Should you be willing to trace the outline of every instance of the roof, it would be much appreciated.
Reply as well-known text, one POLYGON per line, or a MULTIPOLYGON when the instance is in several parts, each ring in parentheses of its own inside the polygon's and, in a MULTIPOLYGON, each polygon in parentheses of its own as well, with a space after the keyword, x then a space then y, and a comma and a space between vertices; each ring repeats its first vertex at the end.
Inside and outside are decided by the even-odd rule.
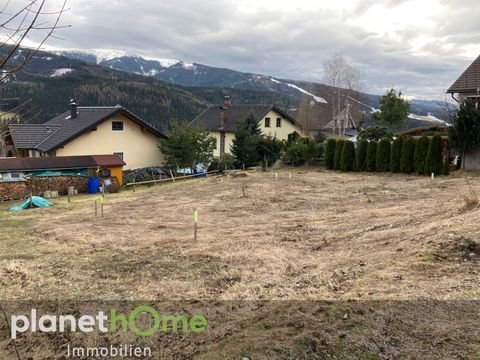
POLYGON ((64 169, 93 168, 101 166, 123 166, 127 164, 117 155, 95 155, 93 156, 76 156, 54 157, 21 158, 0 158, 0 172, 13 171, 26 171, 64 169))
POLYGON ((425 126, 413 128, 402 131, 395 133, 395 135, 399 136, 410 135, 414 135, 424 133, 435 133, 440 135, 441 134, 448 134, 448 126, 445 126, 440 125, 436 126, 425 126))
POLYGON ((15 145, 17 149, 33 149, 36 145, 54 132, 58 130, 59 125, 49 125, 45 126, 44 124, 9 124, 9 132, 15 145))
POLYGON ((193 120, 190 124, 191 125, 201 124, 209 130, 214 131, 234 132, 237 128, 238 124, 245 121, 252 114, 259 121, 272 110, 278 112, 283 117, 289 120, 294 124, 298 125, 294 118, 274 105, 244 105, 212 106, 208 108, 193 120), (222 119, 225 119, 225 123, 222 125, 222 119))
POLYGON ((130 119, 156 136, 165 138, 166 136, 151 125, 136 115, 119 105, 107 107, 77 107, 77 117, 71 119, 70 114, 70 110, 53 118, 44 124, 32 125, 20 125, 10 126, 10 129, 17 133, 18 144, 12 133, 12 139, 17 149, 30 149, 45 152, 53 151, 63 146, 70 141, 93 129, 104 121, 118 114, 122 114, 126 116, 130 119))
POLYGON ((472 92, 476 93, 480 86, 480 55, 462 74, 450 87, 447 91, 447 93, 465 93, 472 92))

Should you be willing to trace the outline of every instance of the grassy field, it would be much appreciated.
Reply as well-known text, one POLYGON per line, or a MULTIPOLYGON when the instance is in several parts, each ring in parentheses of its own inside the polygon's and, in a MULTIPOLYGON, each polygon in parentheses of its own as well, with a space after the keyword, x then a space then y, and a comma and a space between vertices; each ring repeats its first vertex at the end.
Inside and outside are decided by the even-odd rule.
MULTIPOLYGON (((474 199, 480 188, 479 179, 453 176, 434 179, 405 175, 353 174, 306 170, 277 173, 250 173, 243 177, 220 176, 141 188, 107 196, 104 217, 94 215, 94 195, 79 195, 69 204, 65 198, 54 199, 54 207, 11 213, 6 210, 12 203, 0 203, 0 298, 4 300, 61 300, 72 299, 106 301, 132 300, 163 303, 165 307, 186 309, 197 306, 208 317, 211 331, 196 337, 162 337, 150 341, 158 350, 155 359, 239 359, 245 354, 258 359, 471 359, 480 353, 479 340, 480 303, 468 301, 480 298, 480 243, 478 239, 480 211, 474 199), (193 210, 199 209, 198 240, 193 240, 193 210)), ((63 359, 65 343, 84 344, 81 337, 41 337, 26 336, 17 341, 20 353, 34 360, 63 359)), ((134 337, 88 337, 89 344, 139 342, 134 337)), ((0 358, 16 359, 12 342, 0 340, 0 358)), ((8 331, 0 313, 0 333, 8 331)))
MULTIPOLYGON (((54 200, 56 206, 15 213, 5 211, 10 203, 0 204, 0 251, 1 299, 59 299, 72 298, 113 300, 122 299, 214 299, 233 300, 256 299, 306 300, 329 299, 470 299, 480 297, 478 266, 479 257, 478 228, 480 212, 467 204, 464 197, 472 198, 467 181, 460 177, 430 179, 417 176, 349 174, 309 171, 279 172, 277 182, 273 173, 253 173, 244 178, 216 177, 147 188, 107 196, 104 219, 94 215, 94 196, 77 196, 70 204, 63 198, 54 200), (199 234, 197 242, 193 241, 193 208, 199 208, 199 234)), ((472 179, 472 187, 480 193, 479 180, 472 179)))

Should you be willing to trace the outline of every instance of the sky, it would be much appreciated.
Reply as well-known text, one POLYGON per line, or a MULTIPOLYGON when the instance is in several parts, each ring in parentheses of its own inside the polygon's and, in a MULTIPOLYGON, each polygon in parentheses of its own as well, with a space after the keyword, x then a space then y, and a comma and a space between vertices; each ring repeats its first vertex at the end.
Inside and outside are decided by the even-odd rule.
MULTIPOLYGON (((331 1, 315 0, 201 0, 159 0, 68 0, 69 11, 62 16, 62 23, 72 27, 59 30, 56 38, 49 39, 47 46, 57 48, 95 48, 124 50, 144 56, 177 59, 185 61, 284 78, 322 82, 324 63, 335 53, 340 53, 361 71, 362 91, 381 95, 393 86, 409 97, 439 100, 443 98, 446 90, 480 53, 480 7, 476 0, 387 0, 381 1, 359 0, 337 0, 331 1)), ((48 0, 49 9, 59 8, 63 0, 48 0)))

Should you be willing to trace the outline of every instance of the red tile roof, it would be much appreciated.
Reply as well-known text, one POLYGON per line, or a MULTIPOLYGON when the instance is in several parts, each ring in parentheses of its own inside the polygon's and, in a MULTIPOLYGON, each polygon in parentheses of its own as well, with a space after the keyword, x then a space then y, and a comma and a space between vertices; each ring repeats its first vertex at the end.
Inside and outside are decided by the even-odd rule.
POLYGON ((447 91, 447 93, 477 93, 477 89, 480 89, 480 55, 463 73, 450 87, 447 91))

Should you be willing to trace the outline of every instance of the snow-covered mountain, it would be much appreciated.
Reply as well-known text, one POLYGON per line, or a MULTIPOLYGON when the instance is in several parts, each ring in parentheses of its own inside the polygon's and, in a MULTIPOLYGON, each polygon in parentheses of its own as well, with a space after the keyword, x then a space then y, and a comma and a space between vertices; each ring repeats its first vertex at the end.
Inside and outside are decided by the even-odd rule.
MULTIPOLYGON (((177 59, 144 57, 125 51, 101 49, 66 49, 39 53, 36 57, 36 61, 31 65, 29 73, 23 76, 25 81, 34 74, 50 77, 67 77, 74 73, 83 66, 100 66, 120 71, 158 79, 171 84, 184 87, 193 94, 212 103, 220 101, 222 94, 235 92, 243 99, 253 103, 257 101, 261 102, 273 96, 266 96, 261 94, 272 93, 277 94, 285 109, 293 111, 298 110, 298 106, 308 106, 312 110, 311 115, 327 118, 331 117, 330 108, 337 90, 324 84, 303 81, 282 79, 266 75, 247 73, 224 68, 219 68, 201 64, 187 62, 177 59), (219 92, 216 96, 213 88, 217 88, 219 92)), ((440 106, 435 101, 420 101, 410 100, 412 114, 410 116, 412 124, 422 124, 443 125, 446 119, 440 106)), ((355 93, 347 100, 356 107, 354 111, 363 111, 370 118, 369 114, 378 111, 380 96, 359 93, 355 93)))
POLYGON ((314 102, 327 104, 327 100, 322 96, 314 94, 297 83, 293 81, 278 79, 268 76, 241 72, 223 68, 218 68, 196 63, 191 63, 176 59, 145 57, 125 51, 102 49, 66 49, 53 51, 55 54, 64 56, 68 58, 79 60, 108 67, 112 69, 153 77, 175 85, 186 86, 216 86, 255 91, 274 91, 296 96, 310 96, 314 102))

